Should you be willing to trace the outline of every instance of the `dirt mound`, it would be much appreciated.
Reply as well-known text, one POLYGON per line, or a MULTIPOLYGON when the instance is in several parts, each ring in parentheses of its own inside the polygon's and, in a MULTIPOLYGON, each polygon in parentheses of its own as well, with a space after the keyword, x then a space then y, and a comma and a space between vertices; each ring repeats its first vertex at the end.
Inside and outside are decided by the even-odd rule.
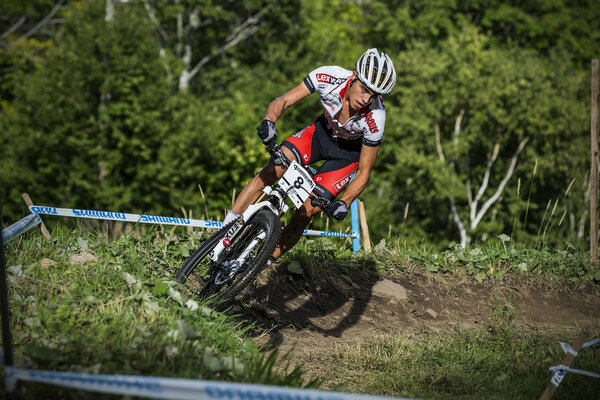
POLYGON ((449 276, 419 273, 383 275, 373 267, 343 271, 335 266, 308 269, 300 273, 290 273, 283 267, 263 273, 248 300, 233 310, 245 321, 255 323, 254 335, 258 343, 269 349, 312 348, 331 345, 331 341, 345 340, 401 331, 427 332, 451 329, 457 325, 477 326, 495 318, 546 329, 567 329, 577 327, 589 327, 597 329, 600 324, 600 288, 596 285, 573 289, 485 283, 449 276))

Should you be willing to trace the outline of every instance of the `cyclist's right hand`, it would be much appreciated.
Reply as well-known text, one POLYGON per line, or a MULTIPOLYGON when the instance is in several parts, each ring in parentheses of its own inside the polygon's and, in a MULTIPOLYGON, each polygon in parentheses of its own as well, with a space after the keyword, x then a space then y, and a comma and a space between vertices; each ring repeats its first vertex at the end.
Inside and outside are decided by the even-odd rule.
POLYGON ((276 142, 277 133, 275 129, 275 125, 269 119, 264 119, 257 128, 257 132, 263 143, 266 147, 269 152, 272 150, 276 142))

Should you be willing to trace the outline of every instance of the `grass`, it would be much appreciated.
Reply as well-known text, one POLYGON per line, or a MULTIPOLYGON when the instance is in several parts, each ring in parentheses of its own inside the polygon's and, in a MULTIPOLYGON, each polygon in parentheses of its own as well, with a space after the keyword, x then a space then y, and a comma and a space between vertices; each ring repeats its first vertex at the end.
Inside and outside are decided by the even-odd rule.
MULTIPOLYGON (((184 239, 157 231, 144 234, 124 236, 111 243, 103 236, 81 230, 59 229, 53 231, 51 242, 34 234, 10 244, 7 257, 12 328, 16 366, 27 368, 100 373, 166 376, 260 383, 291 386, 314 386, 314 382, 306 382, 299 368, 279 368, 285 361, 276 355, 264 356, 247 336, 248 326, 237 323, 228 315, 214 311, 194 299, 192 293, 173 281, 174 273, 198 242, 197 237, 184 239), (71 265, 69 258, 83 252, 94 254, 98 260, 82 265, 71 265), (44 257, 56 263, 45 267, 39 262, 44 257)), ((95 395, 41 385, 19 384, 19 395, 23 398, 99 398, 95 395)))
MULTIPOLYGON (((9 244, 7 256, 15 358, 18 367, 82 372, 132 374, 225 380, 301 387, 318 385, 298 368, 289 367, 288 359, 275 353, 265 356, 248 337, 250 326, 224 313, 216 312, 196 300, 188 288, 172 281, 176 271, 199 243, 201 234, 181 235, 155 230, 131 233, 111 242, 105 235, 58 225, 54 230, 50 241, 32 233, 9 244), (81 253, 92 253, 98 260, 86 264, 70 265, 70 257, 81 253), (39 261, 45 257, 56 264, 44 266, 39 261)), ((392 395, 443 398, 529 398, 539 396, 550 377, 547 368, 560 362, 562 355, 555 340, 573 338, 573 332, 561 332, 562 337, 513 326, 508 317, 499 312, 484 329, 459 328, 441 333, 415 334, 401 333, 339 344, 324 357, 330 371, 322 377, 326 386, 342 390, 392 395)), ((573 285, 594 280, 584 255, 575 251, 533 250, 502 240, 465 249, 454 246, 439 253, 427 247, 407 247, 397 243, 377 245, 372 253, 352 255, 348 244, 331 239, 309 239, 301 241, 283 260, 290 264, 295 261, 314 282, 323 279, 328 270, 321 266, 334 264, 344 270, 378 269, 383 272, 408 273, 416 271, 440 274, 458 274, 477 281, 525 280, 573 285)), ((19 384, 20 398, 100 398, 104 396, 40 385, 19 384)), ((600 388, 586 378, 568 375, 557 394, 557 398, 591 398, 600 388)), ((600 372, 600 362, 597 350, 582 353, 575 367, 600 372)))
MULTIPOLYGON (((324 385, 336 388, 342 386, 347 390, 383 395, 441 399, 524 399, 539 398, 551 377, 547 367, 559 364, 563 356, 554 335, 518 328, 488 330, 465 328, 457 328, 451 332, 438 333, 389 335, 337 345, 328 357, 333 370, 323 378, 324 385), (345 376, 342 385, 337 378, 340 375, 345 376)), ((555 394, 557 399, 564 398, 593 399, 600 393, 600 382, 591 378, 568 374, 555 394)), ((597 350, 584 350, 577 359, 574 368, 600 372, 600 355, 597 350)), ((575 335, 567 333, 562 339, 567 341, 575 335)))
POLYGON ((427 245, 408 247, 400 243, 394 243, 390 246, 383 243, 373 253, 382 269, 399 270, 423 270, 433 273, 448 273, 468 276, 479 282, 486 280, 501 281, 512 279, 533 281, 548 283, 552 282, 561 283, 567 282, 574 283, 582 283, 594 281, 600 281, 600 271, 591 269, 588 254, 576 251, 573 247, 566 250, 558 250, 550 248, 536 249, 529 248, 517 243, 510 242, 506 244, 506 239, 502 234, 500 239, 493 241, 489 241, 481 245, 470 245, 466 249, 451 243, 447 250, 437 251, 427 245))
MULTIPOLYGON (((396 332, 336 343, 332 350, 324 349, 324 354, 319 353, 320 366, 316 368, 316 373, 322 380, 324 387, 339 390, 391 396, 443 399, 520 399, 539 398, 551 378, 549 367, 559 364, 564 356, 557 340, 570 342, 579 332, 575 329, 545 327, 542 331, 513 323, 515 310, 503 300, 497 298, 483 327, 475 327, 456 322, 453 328, 433 329, 425 333, 396 332)), ((435 251, 429 247, 408 247, 398 243, 387 244, 382 242, 370 253, 351 256, 331 240, 305 240, 287 256, 287 262, 298 262, 312 286, 317 285, 330 264, 346 269, 360 270, 376 264, 382 275, 399 273, 409 276, 414 273, 462 276, 474 281, 498 284, 514 282, 540 287, 573 288, 595 282, 587 256, 574 250, 530 249, 502 238, 481 246, 473 245, 465 249, 454 245, 444 251, 435 251)), ((577 398, 586 399, 597 398, 600 391, 600 380, 568 374, 555 395, 557 399, 577 398)), ((573 367, 600 373, 600 349, 582 351, 573 367)), ((598 325, 594 326, 590 337, 599 337, 598 325)))

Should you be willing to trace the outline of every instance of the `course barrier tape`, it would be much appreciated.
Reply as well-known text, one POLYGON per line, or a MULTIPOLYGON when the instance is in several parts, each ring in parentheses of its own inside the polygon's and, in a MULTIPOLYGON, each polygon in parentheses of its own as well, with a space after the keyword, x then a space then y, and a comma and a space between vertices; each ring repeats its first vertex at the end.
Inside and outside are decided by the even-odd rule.
POLYGON ((6 378, 11 381, 13 388, 18 380, 50 384, 88 391, 161 399, 199 400, 375 400, 392 399, 384 397, 307 389, 297 389, 263 385, 232 383, 175 378, 146 377, 122 375, 110 375, 31 370, 8 367, 6 371, 6 378))
POLYGON ((566 374, 566 371, 561 369, 561 370, 552 371, 554 372, 554 373, 551 379, 551 384, 557 387, 559 386, 566 374))
MULTIPOLYGON (((567 372, 575 374, 582 375, 594 378, 600 378, 600 374, 595 373, 588 371, 576 369, 572 369, 563 365, 559 365, 548 368, 553 374, 550 381, 553 386, 558 387, 567 373, 567 372)), ((563 342, 558 342, 565 354, 570 354, 577 358, 579 352, 575 351, 570 344, 563 342)), ((583 343, 581 347, 580 351, 600 345, 600 338, 583 343)))
MULTIPOLYGON (((580 351, 587 348, 591 348, 600 345, 600 338, 599 338, 584 343, 580 351)), ((559 342, 560 345, 564 353, 570 353, 572 350, 571 345, 567 343, 563 342, 559 342)))
POLYGON ((7 243, 18 236, 28 231, 36 226, 42 222, 40 216, 36 214, 29 214, 29 215, 18 221, 6 228, 2 230, 2 234, 3 242, 7 243))
MULTIPOLYGON (((174 217, 170 217, 142 214, 135 214, 118 212, 67 208, 63 208, 31 205, 29 208, 32 213, 37 214, 93 219, 111 220, 116 221, 138 223, 145 223, 169 225, 187 226, 205 228, 220 228, 224 224, 220 221, 202 220, 174 217)), ((311 230, 305 229, 303 235, 316 236, 341 237, 355 237, 352 234, 337 232, 311 230)))
POLYGON ((574 369, 567 367, 563 365, 557 365, 549 368, 550 372, 560 373, 564 374, 568 372, 573 374, 586 376, 598 379, 600 379, 600 374, 588 371, 578 369, 574 369))

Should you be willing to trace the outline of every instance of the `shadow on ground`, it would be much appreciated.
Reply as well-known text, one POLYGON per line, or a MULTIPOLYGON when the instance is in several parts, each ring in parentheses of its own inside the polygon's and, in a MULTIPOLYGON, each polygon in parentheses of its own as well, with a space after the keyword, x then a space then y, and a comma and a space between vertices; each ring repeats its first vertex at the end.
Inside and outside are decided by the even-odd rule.
POLYGON ((233 306, 231 310, 242 321, 255 324, 252 333, 254 337, 268 336, 268 340, 263 344, 264 350, 272 350, 280 347, 284 337, 282 330, 310 331, 333 337, 341 337, 344 331, 359 323, 371 300, 373 285, 381 278, 374 262, 361 264, 360 268, 345 268, 335 265, 333 261, 312 259, 303 265, 301 273, 290 273, 285 263, 262 273, 254 287, 249 290, 243 301, 233 306))

